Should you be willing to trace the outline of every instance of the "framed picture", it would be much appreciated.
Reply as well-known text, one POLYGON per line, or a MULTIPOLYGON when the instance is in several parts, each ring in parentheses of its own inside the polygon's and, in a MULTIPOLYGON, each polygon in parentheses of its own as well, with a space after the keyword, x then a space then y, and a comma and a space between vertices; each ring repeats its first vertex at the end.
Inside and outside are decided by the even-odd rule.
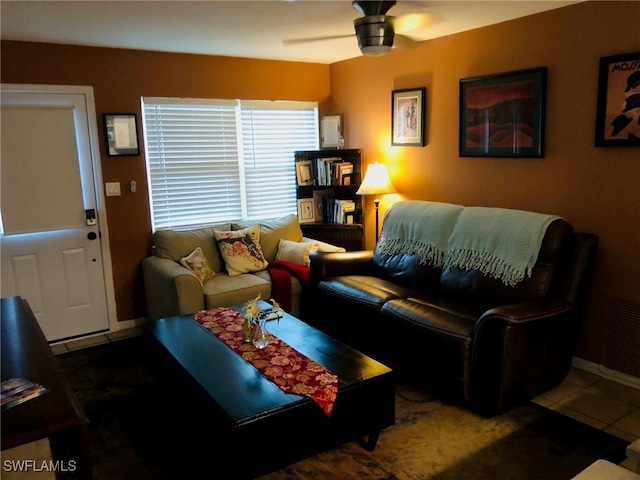
POLYGON ((544 135, 547 67, 531 69, 509 72, 460 80, 459 156, 464 157, 544 157, 544 135))
POLYGON ((424 123, 425 113, 425 107, 426 87, 421 88, 394 90, 392 92, 392 140, 391 144, 395 146, 417 146, 421 147, 425 145, 424 135, 425 127, 424 123))
POLYGON ((107 156, 131 156, 140 154, 138 143, 136 114, 104 114, 103 117, 105 129, 105 138, 107 145, 107 156))
POLYGON ((298 219, 299 223, 306 223, 315 222, 315 211, 313 198, 304 198, 302 199, 298 199, 297 201, 298 219))
POLYGON ((314 185, 314 179, 311 160, 302 160, 295 162, 297 182, 298 186, 314 185))
POLYGON ((343 119, 343 114, 332 114, 330 115, 322 115, 320 121, 320 147, 323 149, 339 149, 344 148, 343 119))
POLYGON ((640 52, 600 57, 595 140, 595 146, 640 146, 640 52))

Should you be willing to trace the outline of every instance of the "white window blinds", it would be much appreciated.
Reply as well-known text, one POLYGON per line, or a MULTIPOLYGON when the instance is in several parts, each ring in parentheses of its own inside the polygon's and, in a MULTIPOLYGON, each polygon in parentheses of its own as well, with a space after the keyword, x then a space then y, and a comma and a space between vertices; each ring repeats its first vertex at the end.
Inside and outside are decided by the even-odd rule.
POLYGON ((145 97, 143 101, 143 123, 153 229, 174 228, 212 224, 231 220, 268 218, 296 212, 294 151, 318 149, 317 106, 315 102, 284 102, 151 98, 145 97))
POLYGON ((318 144, 317 109, 315 104, 305 106, 297 102, 241 101, 242 145, 246 187, 247 217, 254 219, 278 216, 297 212, 295 166, 293 160, 295 150, 307 150, 309 146, 318 144))

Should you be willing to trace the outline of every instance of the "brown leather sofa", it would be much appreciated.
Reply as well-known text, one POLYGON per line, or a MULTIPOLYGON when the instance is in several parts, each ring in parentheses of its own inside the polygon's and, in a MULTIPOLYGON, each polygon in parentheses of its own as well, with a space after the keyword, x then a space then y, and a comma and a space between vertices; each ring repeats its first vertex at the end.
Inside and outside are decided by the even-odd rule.
POLYGON ((460 403, 481 414, 491 416, 528 400, 559 384, 569 372, 580 324, 580 308, 583 303, 596 256, 598 239, 591 233, 575 233, 567 221, 558 217, 547 226, 531 275, 511 287, 476 270, 456 268, 439 268, 420 263, 417 253, 389 254, 380 252, 381 238, 373 251, 334 253, 315 253, 311 255, 311 304, 307 306, 305 320, 336 338, 384 362, 444 400, 460 403))

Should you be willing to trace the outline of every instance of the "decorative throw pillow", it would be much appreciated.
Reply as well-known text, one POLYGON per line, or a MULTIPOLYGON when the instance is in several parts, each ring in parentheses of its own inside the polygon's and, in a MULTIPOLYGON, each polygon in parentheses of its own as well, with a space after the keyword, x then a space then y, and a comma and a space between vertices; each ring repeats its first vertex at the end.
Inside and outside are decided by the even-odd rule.
POLYGON ((204 284, 208 279, 212 277, 215 273, 203 252, 200 246, 188 255, 180 259, 180 263, 196 275, 201 284, 204 284))
MULTIPOLYGON (((262 248, 266 261, 274 260, 278 248, 279 240, 283 239, 298 242, 302 240, 303 236, 297 215, 290 214, 282 217, 262 220, 258 223, 261 225, 260 236, 260 244, 262 248)), ((256 223, 239 222, 241 223, 233 223, 230 230, 238 230, 252 226, 256 223)))
POLYGON ((285 261, 296 264, 309 267, 310 263, 309 254, 314 251, 317 251, 319 247, 316 243, 303 243, 280 239, 275 259, 285 261))
POLYGON ((229 276, 233 276, 241 274, 263 270, 267 267, 268 263, 264 256, 260 243, 260 225, 257 224, 251 227, 234 231, 218 231, 214 232, 215 237, 226 266, 227 272, 229 276))

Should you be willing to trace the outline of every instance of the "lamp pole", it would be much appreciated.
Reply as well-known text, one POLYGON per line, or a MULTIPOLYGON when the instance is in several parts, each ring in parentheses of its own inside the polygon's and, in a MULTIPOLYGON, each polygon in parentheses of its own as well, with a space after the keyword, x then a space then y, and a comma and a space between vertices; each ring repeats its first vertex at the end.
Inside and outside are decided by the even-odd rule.
MULTIPOLYGON (((395 189, 391 183, 385 165, 375 162, 367 167, 366 175, 356 193, 359 195, 384 195, 390 193, 395 193, 395 189)), ((375 240, 377 245, 379 237, 379 210, 380 198, 374 198, 375 212, 375 240)))
POLYGON ((375 211, 375 238, 376 244, 377 244, 379 237, 379 208, 380 200, 381 199, 378 198, 374 199, 375 211))

